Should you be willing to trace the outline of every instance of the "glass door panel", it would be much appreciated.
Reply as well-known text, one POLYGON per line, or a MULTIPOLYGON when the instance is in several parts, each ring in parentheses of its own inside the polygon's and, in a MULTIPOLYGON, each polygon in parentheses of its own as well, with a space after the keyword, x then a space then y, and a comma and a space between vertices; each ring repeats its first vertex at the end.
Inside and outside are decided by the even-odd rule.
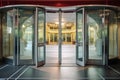
POLYGON ((47 41, 46 48, 46 64, 53 63, 54 64, 58 63, 58 59, 59 53, 58 54, 59 50, 58 52, 59 47, 58 49, 59 35, 59 30, 58 32, 59 28, 59 15, 58 11, 54 11, 52 12, 46 12, 46 32, 45 30, 46 34, 46 43, 47 41))
POLYGON ((13 25, 14 17, 14 11, 13 9, 6 11, 4 11, 1 15, 2 19, 1 17, 2 23, 1 24, 2 28, 0 29, 2 29, 1 34, 3 36, 0 37, 2 41, 2 44, 1 44, 3 48, 1 51, 4 53, 2 54, 3 56, 4 61, 6 62, 6 60, 9 64, 9 62, 12 63, 13 63, 14 59, 13 61, 14 57, 14 45, 12 45, 14 42, 14 32, 13 34, 14 30, 14 23, 13 25))
POLYGON ((19 29, 18 27, 19 33, 18 32, 19 37, 18 42, 19 40, 19 47, 20 45, 19 49, 19 53, 18 58, 19 56, 18 63, 19 65, 24 64, 33 64, 33 48, 34 50, 33 45, 33 33, 34 19, 34 12, 32 10, 18 9, 19 19, 19 25, 18 23, 19 29))
POLYGON ((88 44, 89 50, 89 59, 93 59, 100 60, 102 59, 102 28, 101 30, 102 26, 101 28, 102 24, 101 26, 102 22, 102 18, 98 16, 101 14, 97 13, 97 10, 96 12, 92 11, 94 12, 91 11, 89 12, 88 13, 87 17, 88 27, 88 40, 89 46, 88 44))
POLYGON ((118 31, 117 32, 118 29, 117 22, 117 18, 114 17, 118 17, 117 16, 115 12, 110 10, 109 16, 111 16, 111 18, 109 18, 108 22, 109 20, 109 25, 108 23, 109 27, 109 60, 112 59, 118 58, 118 54, 117 50, 118 52, 117 48, 118 50, 118 44, 117 46, 118 42, 117 43, 118 39, 117 41, 118 31))
POLYGON ((45 64, 45 12, 44 14, 43 10, 39 10, 38 8, 38 19, 37 23, 38 21, 37 28, 37 67, 38 67, 45 64))
POLYGON ((62 10, 62 24, 61 25, 62 29, 61 33, 62 31, 62 65, 66 64, 70 64, 74 65, 75 64, 76 66, 76 45, 74 43, 76 39, 76 12, 72 11, 74 12, 70 12, 64 11, 64 8, 62 8, 63 12, 62 10), (70 17, 71 15, 71 19, 70 17))
POLYGON ((104 16, 102 16, 103 12, 103 10, 101 9, 96 10, 92 9, 94 10, 87 10, 87 16, 86 14, 87 20, 87 33, 88 31, 87 36, 88 40, 87 38, 88 46, 87 45, 88 49, 87 47, 88 53, 87 52, 88 57, 88 61, 87 59, 88 64, 99 64, 97 65, 103 64, 103 60, 104 46, 104 39, 105 37, 103 36, 107 35, 106 31, 107 33, 107 28, 105 28, 103 22, 104 24, 104 16))
POLYGON ((79 10, 78 10, 76 15, 77 17, 76 16, 77 20, 76 23, 77 21, 76 34, 76 55, 77 61, 76 61, 78 65, 85 66, 85 58, 84 45, 85 45, 84 42, 85 41, 84 38, 84 9, 83 8, 79 10))

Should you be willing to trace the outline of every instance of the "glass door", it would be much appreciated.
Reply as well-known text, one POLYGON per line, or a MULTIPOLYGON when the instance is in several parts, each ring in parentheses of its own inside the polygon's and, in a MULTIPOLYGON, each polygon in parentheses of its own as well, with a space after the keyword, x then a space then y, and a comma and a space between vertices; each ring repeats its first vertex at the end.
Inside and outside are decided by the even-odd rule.
POLYGON ((104 23, 103 25, 104 22, 103 9, 96 9, 98 10, 92 9, 94 10, 90 9, 89 11, 89 8, 86 12, 86 17, 87 25, 86 29, 87 27, 86 31, 87 29, 87 43, 88 41, 87 50, 88 51, 87 54, 88 58, 87 59, 87 64, 90 64, 103 65, 103 59, 104 53, 105 49, 104 51, 105 43, 105 37, 103 36, 107 36, 107 27, 104 27, 104 23))
POLYGON ((108 64, 111 65, 116 64, 118 61, 119 55, 118 54, 118 50, 119 46, 118 48, 119 42, 118 44, 119 39, 118 35, 119 37, 119 30, 118 32, 119 28, 118 24, 117 20, 118 22, 117 18, 114 17, 117 17, 117 13, 115 11, 109 10, 109 15, 105 17, 108 18, 104 21, 106 21, 106 24, 105 25, 109 27, 109 46, 106 46, 106 50, 109 50, 108 53, 109 51, 108 56, 109 54, 108 60, 108 64), (108 20, 108 24, 107 22, 108 20))
POLYGON ((85 38, 84 33, 85 29, 84 24, 84 8, 77 10, 76 15, 76 63, 81 66, 85 66, 85 45, 84 47, 85 43, 85 38))
POLYGON ((18 52, 19 50, 18 54, 19 52, 18 57, 18 65, 31 64, 33 64, 33 58, 34 60, 33 56, 33 52, 34 54, 33 50, 34 52, 33 43, 34 43, 33 36, 34 38, 33 34, 34 28, 33 30, 34 24, 34 10, 20 9, 18 9, 17 12, 18 17, 17 15, 18 21, 18 42, 19 48, 18 52))
POLYGON ((37 57, 36 60, 37 58, 36 62, 37 60, 36 65, 38 67, 45 64, 45 41, 46 43, 45 38, 45 15, 44 11, 40 9, 36 9, 36 25, 37 27, 35 29, 36 39, 35 43, 38 45, 35 47, 38 47, 34 49, 38 49, 36 51, 37 55, 35 56, 37 57))

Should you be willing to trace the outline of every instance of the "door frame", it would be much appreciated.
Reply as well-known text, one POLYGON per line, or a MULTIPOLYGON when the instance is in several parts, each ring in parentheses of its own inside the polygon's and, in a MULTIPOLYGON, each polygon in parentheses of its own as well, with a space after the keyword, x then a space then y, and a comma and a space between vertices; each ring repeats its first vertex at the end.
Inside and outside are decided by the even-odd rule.
POLYGON ((34 29, 35 33, 34 31, 35 35, 34 42, 35 40, 34 44, 35 42, 34 47, 35 52, 34 50, 35 56, 35 63, 36 67, 39 67, 45 64, 46 60, 46 13, 44 8, 40 8, 41 11, 43 11, 44 17, 44 22, 43 26, 44 24, 43 28, 44 27, 43 31, 43 35, 44 39, 43 42, 39 43, 38 42, 38 18, 39 8, 36 8, 35 15, 35 31, 34 29), (38 48, 39 48, 42 47, 44 48, 43 51, 44 52, 43 55, 43 60, 41 60, 39 61, 40 56, 38 55, 42 54, 42 53, 39 54, 38 48))
MULTIPOLYGON (((17 51, 18 49, 17 54, 17 65, 23 65, 27 63, 29 61, 25 60, 21 60, 20 57, 20 35, 21 27, 19 23, 17 23, 17 28, 18 26, 17 31, 18 29, 17 36, 17 51), (25 62, 26 63, 21 63, 21 62, 25 62)), ((31 56, 32 54, 32 58, 30 62, 31 63, 26 64, 29 65, 33 65, 34 63, 34 35, 33 37, 34 31, 34 27, 33 27, 35 24, 35 19, 34 21, 35 17, 35 9, 30 9, 32 10, 26 9, 23 8, 22 10, 27 10, 33 12, 33 17, 32 22, 33 20, 32 31, 32 52, 31 56)), ((17 12, 16 14, 18 15, 19 13, 20 8, 16 8, 17 12)), ((17 19, 19 22, 19 17, 17 15, 17 19)))
POLYGON ((86 62, 86 45, 85 47, 86 43, 85 32, 85 9, 83 8, 78 8, 76 11, 76 65, 77 64, 81 66, 85 66, 86 62), (82 29, 82 36, 83 40, 82 45, 83 46, 82 49, 83 53, 82 51, 82 57, 80 58, 83 58, 78 60, 79 56, 78 58, 79 55, 79 51, 78 53, 79 49, 78 49, 81 44, 80 43, 79 41, 78 43, 78 21, 77 23, 78 19, 78 13, 77 12, 80 12, 78 11, 82 11, 82 22, 83 20, 82 29))

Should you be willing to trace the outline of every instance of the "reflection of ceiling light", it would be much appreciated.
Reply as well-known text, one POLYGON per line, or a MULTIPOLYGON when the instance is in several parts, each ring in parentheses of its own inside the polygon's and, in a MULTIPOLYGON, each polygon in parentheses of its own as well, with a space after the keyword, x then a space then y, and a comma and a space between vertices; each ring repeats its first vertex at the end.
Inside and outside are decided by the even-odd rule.
POLYGON ((99 16, 101 17, 108 16, 111 14, 109 13, 101 13, 99 16))
POLYGON ((62 22, 62 26, 64 26, 64 22, 62 22))
POLYGON ((24 28, 25 28, 25 25, 21 26, 24 28))
MULTIPOLYGON (((65 23, 63 22, 61 23, 62 27, 65 23)), ((54 23, 58 25, 59 23, 60 22, 56 22, 54 23)))
POLYGON ((59 22, 55 22, 55 24, 59 24, 59 22))
POLYGON ((65 20, 66 19, 62 18, 62 22, 65 22, 65 20))

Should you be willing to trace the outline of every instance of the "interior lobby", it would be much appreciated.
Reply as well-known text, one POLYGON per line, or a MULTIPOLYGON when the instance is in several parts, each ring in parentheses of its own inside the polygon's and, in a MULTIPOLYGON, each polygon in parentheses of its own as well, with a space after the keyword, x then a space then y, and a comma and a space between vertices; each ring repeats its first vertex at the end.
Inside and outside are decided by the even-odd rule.
POLYGON ((25 0, 27 1, 19 0, 0 0, 0 80, 119 80, 120 78, 120 32, 120 4, 119 0, 114 1, 112 0, 45 0, 25 0))

